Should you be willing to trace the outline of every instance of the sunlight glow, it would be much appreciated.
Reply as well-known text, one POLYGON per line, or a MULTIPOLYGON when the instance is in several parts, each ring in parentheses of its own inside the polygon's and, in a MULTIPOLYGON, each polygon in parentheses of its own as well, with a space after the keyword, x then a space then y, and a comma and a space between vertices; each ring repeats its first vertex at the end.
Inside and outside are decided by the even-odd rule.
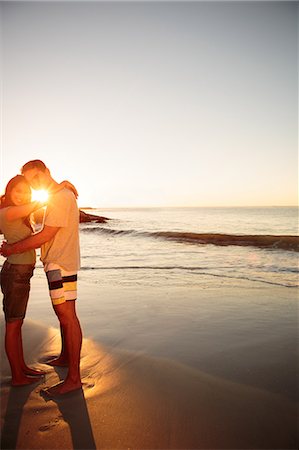
POLYGON ((38 201, 43 202, 47 201, 48 197, 48 192, 45 190, 32 190, 32 201, 38 201))

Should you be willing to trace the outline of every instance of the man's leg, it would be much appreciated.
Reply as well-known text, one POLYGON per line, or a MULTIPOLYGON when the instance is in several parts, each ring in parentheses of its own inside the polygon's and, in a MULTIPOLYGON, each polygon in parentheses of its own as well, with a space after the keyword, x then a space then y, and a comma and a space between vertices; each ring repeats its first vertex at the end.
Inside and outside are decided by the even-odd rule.
POLYGON ((57 357, 51 357, 51 359, 47 361, 47 364, 52 366, 67 367, 68 365, 68 358, 65 342, 64 334, 62 326, 60 325, 61 345, 61 351, 59 356, 57 357))
POLYGON ((61 395, 74 390, 81 388, 82 384, 80 374, 80 355, 82 343, 82 333, 81 328, 75 309, 75 301, 66 301, 63 303, 58 305, 54 305, 54 309, 63 331, 65 346, 68 356, 69 367, 66 379, 62 382, 47 389, 47 393, 50 395, 61 395))
MULTIPOLYGON (((67 300, 66 295, 68 295, 69 289, 74 289, 74 298, 76 298, 76 291, 77 285, 76 286, 77 275, 72 273, 71 280, 72 283, 68 282, 68 276, 65 283, 65 277, 62 276, 62 269, 58 265, 52 264, 50 270, 46 270, 46 274, 48 282, 50 296, 54 310, 56 305, 63 303, 67 300)), ((54 366, 68 367, 68 358, 67 351, 65 343, 64 331, 61 322, 60 324, 61 346, 60 356, 56 357, 51 357, 51 359, 47 361, 47 364, 54 366)))

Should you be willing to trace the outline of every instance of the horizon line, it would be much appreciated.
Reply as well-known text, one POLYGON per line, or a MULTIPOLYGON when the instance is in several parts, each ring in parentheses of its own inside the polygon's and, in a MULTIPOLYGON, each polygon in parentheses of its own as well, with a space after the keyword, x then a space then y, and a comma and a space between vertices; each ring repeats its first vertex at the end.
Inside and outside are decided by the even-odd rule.
POLYGON ((295 208, 293 207, 299 208, 298 203, 293 205, 210 205, 184 206, 180 205, 174 206, 145 206, 135 205, 137 206, 79 206, 79 209, 142 209, 149 208, 147 209, 176 208, 295 208))

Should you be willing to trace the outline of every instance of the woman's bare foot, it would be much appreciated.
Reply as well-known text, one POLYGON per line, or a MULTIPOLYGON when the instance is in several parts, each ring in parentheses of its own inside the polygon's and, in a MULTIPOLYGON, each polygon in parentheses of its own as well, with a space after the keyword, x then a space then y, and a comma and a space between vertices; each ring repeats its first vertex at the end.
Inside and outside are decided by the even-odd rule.
POLYGON ((42 376, 46 374, 46 371, 43 370, 33 369, 27 366, 23 369, 24 374, 27 375, 34 376, 34 377, 38 376, 42 376))
POLYGON ((34 377, 24 376, 24 377, 12 380, 11 383, 11 385, 15 387, 24 386, 36 383, 41 379, 36 377, 34 377))
POLYGON ((82 384, 80 380, 76 382, 72 382, 68 380, 66 380, 58 383, 48 388, 42 390, 47 396, 52 397, 59 397, 66 394, 77 390, 82 388, 82 384))

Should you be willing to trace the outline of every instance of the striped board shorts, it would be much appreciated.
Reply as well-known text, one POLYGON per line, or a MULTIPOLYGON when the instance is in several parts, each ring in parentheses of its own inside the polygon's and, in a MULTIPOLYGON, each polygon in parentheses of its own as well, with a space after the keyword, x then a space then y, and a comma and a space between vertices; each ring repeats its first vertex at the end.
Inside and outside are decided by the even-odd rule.
POLYGON ((50 296, 53 306, 61 304, 67 301, 76 300, 77 298, 77 272, 70 272, 66 271, 56 264, 52 263, 46 263, 44 268, 47 278, 50 296))

